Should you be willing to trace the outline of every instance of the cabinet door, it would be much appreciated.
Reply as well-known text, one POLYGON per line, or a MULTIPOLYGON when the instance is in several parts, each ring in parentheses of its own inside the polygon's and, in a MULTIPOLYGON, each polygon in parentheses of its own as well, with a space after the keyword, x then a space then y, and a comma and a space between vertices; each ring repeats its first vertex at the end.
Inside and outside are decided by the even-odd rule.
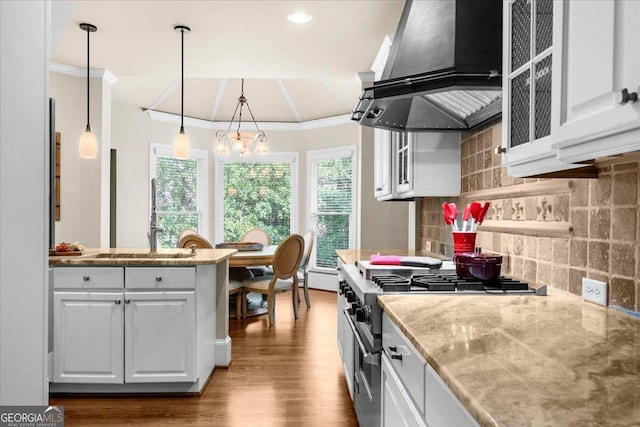
POLYGON ((125 292, 125 382, 192 382, 196 380, 195 365, 196 352, 195 343, 195 292, 144 292, 125 292))
POLYGON ((384 427, 392 427, 401 426, 405 427, 416 426, 422 427, 427 425, 421 418, 420 414, 412 404, 410 398, 392 367, 386 354, 384 352, 381 359, 382 363, 382 371, 381 386, 382 390, 381 399, 381 425, 384 427))
POLYGON ((354 353, 355 339, 353 333, 347 323, 344 312, 346 305, 345 297, 338 292, 337 295, 337 338, 338 348, 341 359, 350 396, 353 401, 354 397, 354 390, 353 386, 354 380, 354 353))
POLYGON ((508 167, 509 174, 513 176, 526 176, 576 167, 557 160, 556 149, 551 147, 551 124, 553 115, 558 113, 553 110, 552 97, 553 83, 556 79, 554 65, 557 59, 556 49, 552 35, 556 24, 556 12, 561 3, 550 0, 514 0, 505 2, 503 31, 505 39, 503 51, 504 62, 503 73, 505 77, 503 103, 503 149, 502 164, 508 167))
POLYGON ((392 154, 391 131, 379 129, 374 129, 374 191, 376 198, 383 200, 390 198, 392 195, 391 181, 392 173, 392 154))
POLYGON ((392 132, 392 143, 394 159, 393 170, 394 177, 393 186, 393 194, 399 196, 405 196, 412 191, 412 164, 411 141, 411 133, 392 132))
POLYGON ((123 292, 69 292, 55 291, 54 296, 54 382, 65 383, 123 383, 123 329, 123 292))
MULTIPOLYGON (((637 94, 640 88, 640 56, 638 52, 640 4, 637 0, 603 1, 562 1, 557 28, 554 32, 554 44, 561 49, 562 61, 556 69, 559 78, 554 88, 554 105, 558 110, 558 116, 553 129, 553 147, 560 148, 570 146, 639 128, 640 124, 640 102, 622 102, 622 90, 637 94)), ((612 155, 640 148, 637 138, 633 141, 608 143, 603 143, 598 146, 592 145, 582 153, 576 152, 561 153, 560 158, 570 161, 586 160, 595 156, 612 155)))

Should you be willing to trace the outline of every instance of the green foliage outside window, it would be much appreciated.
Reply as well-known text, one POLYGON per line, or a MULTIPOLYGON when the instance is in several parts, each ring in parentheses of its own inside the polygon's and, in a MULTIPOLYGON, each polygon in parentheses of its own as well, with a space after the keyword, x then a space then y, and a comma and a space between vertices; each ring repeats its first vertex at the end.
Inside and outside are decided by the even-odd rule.
POLYGON ((199 219, 197 208, 197 160, 181 160, 170 157, 157 156, 156 161, 157 199, 157 210, 159 226, 163 228, 164 232, 160 233, 158 240, 159 247, 168 248, 176 248, 178 236, 183 228, 191 228, 198 231, 199 219))
POLYGON ((273 244, 277 244, 290 234, 292 196, 291 163, 276 163, 262 162, 250 163, 240 162, 238 163, 224 163, 224 217, 223 224, 225 241, 239 241, 246 232, 254 228, 262 228, 270 235, 273 244))
POLYGON ((349 244, 352 202, 352 158, 325 159, 316 161, 315 176, 315 210, 312 214, 315 223, 314 227, 317 233, 317 241, 315 266, 320 267, 333 268, 337 267, 335 249, 349 249, 349 244))

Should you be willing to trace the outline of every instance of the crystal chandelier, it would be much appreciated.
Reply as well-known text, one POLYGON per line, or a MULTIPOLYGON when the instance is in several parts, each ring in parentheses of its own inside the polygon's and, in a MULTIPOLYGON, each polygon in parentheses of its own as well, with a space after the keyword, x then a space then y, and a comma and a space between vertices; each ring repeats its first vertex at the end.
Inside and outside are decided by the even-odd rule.
POLYGON ((215 152, 219 155, 228 155, 232 152, 244 157, 251 157, 251 147, 255 144, 254 152, 258 155, 268 155, 267 138, 264 132, 260 130, 256 122, 248 102, 244 95, 244 79, 241 79, 241 93, 233 115, 226 132, 221 130, 216 133, 217 138, 215 152), (255 134, 250 132, 241 132, 243 108, 246 106, 257 131, 255 134), (231 129, 236 118, 238 114, 237 129, 232 131, 231 129))

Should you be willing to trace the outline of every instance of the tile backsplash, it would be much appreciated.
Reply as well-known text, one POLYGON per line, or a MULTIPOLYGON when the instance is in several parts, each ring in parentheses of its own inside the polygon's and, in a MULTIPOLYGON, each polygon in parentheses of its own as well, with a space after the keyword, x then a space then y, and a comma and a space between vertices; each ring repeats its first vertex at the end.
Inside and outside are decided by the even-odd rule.
POLYGON ((421 249, 441 253, 450 256, 452 252, 451 229, 445 225, 442 215, 442 202, 456 202, 460 210, 472 200, 492 202, 485 221, 478 229, 477 244, 485 252, 504 254, 503 273, 538 284, 545 284, 580 295, 582 276, 607 282, 609 286, 609 305, 640 313, 640 245, 638 235, 640 228, 639 210, 640 164, 637 157, 630 156, 598 164, 599 177, 595 179, 535 178, 512 178, 501 165, 501 155, 495 154, 494 149, 501 144, 501 121, 496 121, 475 131, 462 134, 461 167, 461 196, 456 198, 421 198, 421 249))

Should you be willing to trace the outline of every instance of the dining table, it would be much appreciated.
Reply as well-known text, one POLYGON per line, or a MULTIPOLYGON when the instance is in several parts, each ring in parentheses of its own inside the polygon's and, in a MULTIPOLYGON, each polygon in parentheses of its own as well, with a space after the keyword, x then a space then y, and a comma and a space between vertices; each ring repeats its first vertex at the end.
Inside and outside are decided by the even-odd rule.
POLYGON ((264 266, 268 266, 272 265, 277 245, 268 245, 259 250, 247 250, 239 251, 233 255, 231 257, 229 261, 229 267, 241 267, 264 266))

